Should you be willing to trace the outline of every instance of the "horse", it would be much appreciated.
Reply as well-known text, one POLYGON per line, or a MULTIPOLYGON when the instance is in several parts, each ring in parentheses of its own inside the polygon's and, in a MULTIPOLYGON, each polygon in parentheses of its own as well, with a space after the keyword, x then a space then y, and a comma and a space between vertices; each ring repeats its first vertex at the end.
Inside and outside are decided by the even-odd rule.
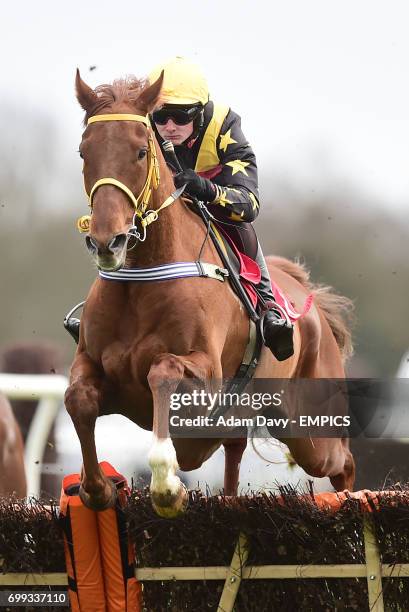
MULTIPOLYGON (((153 443, 148 457, 152 473, 150 492, 154 510, 162 516, 171 517, 182 513, 187 506, 188 494, 176 471, 196 470, 222 445, 225 451, 224 494, 231 497, 237 494, 241 458, 247 443, 246 438, 169 438, 170 397, 184 378, 206 381, 233 377, 241 361, 249 336, 249 321, 245 309, 230 285, 207 278, 182 278, 160 282, 118 282, 97 277, 87 296, 81 320, 79 344, 72 364, 65 402, 80 441, 83 461, 79 494, 84 504, 97 511, 115 504, 115 493, 112 483, 104 476, 98 462, 94 432, 97 416, 120 412, 141 427, 153 431, 153 443)), ((169 198, 175 189, 173 179, 147 118, 159 104, 163 74, 152 84, 134 78, 118 80, 111 85, 102 85, 93 90, 76 72, 76 98, 85 112, 84 129, 79 150, 83 163, 83 178, 92 213, 86 225, 86 247, 100 272, 155 266, 172 262, 196 261, 200 250, 204 261, 220 266, 221 260, 211 240, 206 239, 206 226, 181 197, 169 198), (136 221, 144 226, 145 233, 134 249, 136 221)), ((350 343, 350 331, 341 314, 347 298, 335 297, 327 290, 317 291, 314 306, 294 327, 294 356, 283 362, 276 361, 264 347, 254 376, 264 378, 345 378, 343 359, 350 343)), ((328 476, 336 490, 353 489, 355 463, 344 438, 301 438, 287 440, 293 458, 310 475, 320 477, 328 476)), ((312 287, 299 264, 280 258, 268 258, 270 275, 300 310, 312 287)))
MULTIPOLYGON (((10 343, 1 349, 0 356, 0 372, 14 374, 48 374, 62 371, 62 356, 58 346, 49 341, 41 340, 39 341, 26 341, 10 343)), ((10 403, 21 433, 24 446, 26 443, 28 434, 38 406, 38 400, 12 399, 10 403)), ((43 473, 41 480, 41 491, 48 496, 59 491, 60 480, 57 474, 43 473)), ((43 462, 56 464, 57 456, 55 442, 55 423, 50 432, 47 445, 44 452, 43 462)))
POLYGON ((14 416, 10 404, 5 396, 0 393, 0 496, 4 497, 14 495, 20 498, 25 497, 27 489, 24 462, 24 447, 21 432, 14 416))

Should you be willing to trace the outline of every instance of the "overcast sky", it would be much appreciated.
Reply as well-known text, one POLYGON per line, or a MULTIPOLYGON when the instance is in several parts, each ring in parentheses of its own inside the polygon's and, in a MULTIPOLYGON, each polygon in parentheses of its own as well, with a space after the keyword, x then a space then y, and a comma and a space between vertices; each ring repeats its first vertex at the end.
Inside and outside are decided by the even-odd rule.
POLYGON ((90 0, 64 2, 38 0, 38 2, 18 1, 2 4, 0 50, 1 63, 0 100, 11 101, 17 97, 33 109, 42 108, 57 121, 62 131, 62 156, 75 156, 80 138, 82 113, 74 98, 73 87, 75 68, 79 65, 84 79, 92 86, 129 74, 146 75, 153 65, 174 55, 183 55, 200 63, 208 77, 213 98, 231 105, 242 117, 243 130, 255 149, 261 173, 284 177, 299 187, 320 184, 328 178, 350 181, 391 208, 408 206, 409 197, 409 65, 408 6, 404 0, 288 0, 284 1, 160 0, 153 2, 90 0))

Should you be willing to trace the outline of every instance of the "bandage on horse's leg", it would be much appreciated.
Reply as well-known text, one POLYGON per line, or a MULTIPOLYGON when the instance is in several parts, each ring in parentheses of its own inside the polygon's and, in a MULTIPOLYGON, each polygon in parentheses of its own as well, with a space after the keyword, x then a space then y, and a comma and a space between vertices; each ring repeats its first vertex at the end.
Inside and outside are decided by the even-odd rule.
POLYGON ((247 445, 247 439, 239 438, 232 438, 223 442, 225 453, 224 491, 225 495, 230 496, 236 496, 238 488, 241 459, 247 445))
POLYGON ((79 438, 82 452, 83 462, 79 495, 84 505, 94 510, 102 510, 115 506, 116 496, 116 489, 112 482, 104 476, 98 463, 95 441, 95 423, 100 411, 100 406, 102 399, 100 379, 91 360, 83 353, 77 356, 71 371, 71 383, 65 394, 65 403, 67 410, 70 415, 79 438))
POLYGON ((157 356, 151 366, 148 376, 148 382, 152 393, 154 406, 153 425, 153 444, 149 454, 149 463, 152 470, 152 476, 150 489, 152 504, 156 512, 160 515, 168 518, 176 516, 185 511, 188 501, 188 492, 176 473, 179 468, 175 449, 169 435, 169 416, 171 395, 175 392, 184 375, 203 380, 210 374, 209 360, 204 353, 192 353, 187 356, 179 356, 168 353, 157 356))

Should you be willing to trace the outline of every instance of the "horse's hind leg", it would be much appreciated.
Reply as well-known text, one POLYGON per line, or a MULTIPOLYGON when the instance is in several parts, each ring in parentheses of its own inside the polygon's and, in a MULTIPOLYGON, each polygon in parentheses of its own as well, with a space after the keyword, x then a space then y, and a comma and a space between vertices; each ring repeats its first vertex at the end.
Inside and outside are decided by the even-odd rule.
POLYGON ((247 438, 231 438, 223 442, 225 453, 224 491, 224 494, 228 496, 236 496, 238 488, 240 467, 242 456, 247 445, 247 438))
POLYGON ((154 406, 153 427, 154 441, 148 457, 152 472, 150 489, 152 504, 156 512, 162 516, 170 518, 176 516, 184 511, 189 497, 186 490, 176 473, 179 468, 175 449, 169 435, 169 417, 171 397, 175 392, 185 373, 190 376, 204 381, 210 374, 210 362, 205 354, 197 352, 184 357, 168 353, 159 355, 154 359, 148 374, 148 382, 152 393, 154 406))
POLYGON ((355 475, 355 466, 352 454, 349 449, 349 444, 347 439, 332 438, 295 438, 282 440, 287 444, 293 457, 297 464, 301 467, 310 475, 316 477, 329 477, 334 487, 337 491, 348 490, 353 490, 355 475))
POLYGON ((341 473, 334 476, 330 476, 330 480, 336 491, 340 491, 347 490, 352 491, 354 486, 355 478, 355 462, 352 454, 349 448, 349 438, 345 438, 341 440, 345 454, 345 461, 343 470, 341 473))

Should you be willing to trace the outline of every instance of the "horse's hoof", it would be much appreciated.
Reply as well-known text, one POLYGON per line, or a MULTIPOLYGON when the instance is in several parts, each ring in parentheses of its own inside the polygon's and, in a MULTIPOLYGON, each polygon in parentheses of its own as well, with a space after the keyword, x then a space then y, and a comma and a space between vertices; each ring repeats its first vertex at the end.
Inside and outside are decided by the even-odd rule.
POLYGON ((117 492, 116 485, 112 482, 109 478, 107 481, 110 487, 110 494, 107 500, 102 498, 98 496, 93 496, 87 492, 80 484, 79 492, 79 496, 84 506, 92 510, 97 511, 102 511, 115 506, 117 498, 117 492))
POLYGON ((177 495, 168 495, 151 493, 151 501, 153 508, 158 515, 163 518, 175 518, 184 514, 188 506, 189 500, 189 496, 188 491, 185 485, 182 482, 179 491, 177 495))

